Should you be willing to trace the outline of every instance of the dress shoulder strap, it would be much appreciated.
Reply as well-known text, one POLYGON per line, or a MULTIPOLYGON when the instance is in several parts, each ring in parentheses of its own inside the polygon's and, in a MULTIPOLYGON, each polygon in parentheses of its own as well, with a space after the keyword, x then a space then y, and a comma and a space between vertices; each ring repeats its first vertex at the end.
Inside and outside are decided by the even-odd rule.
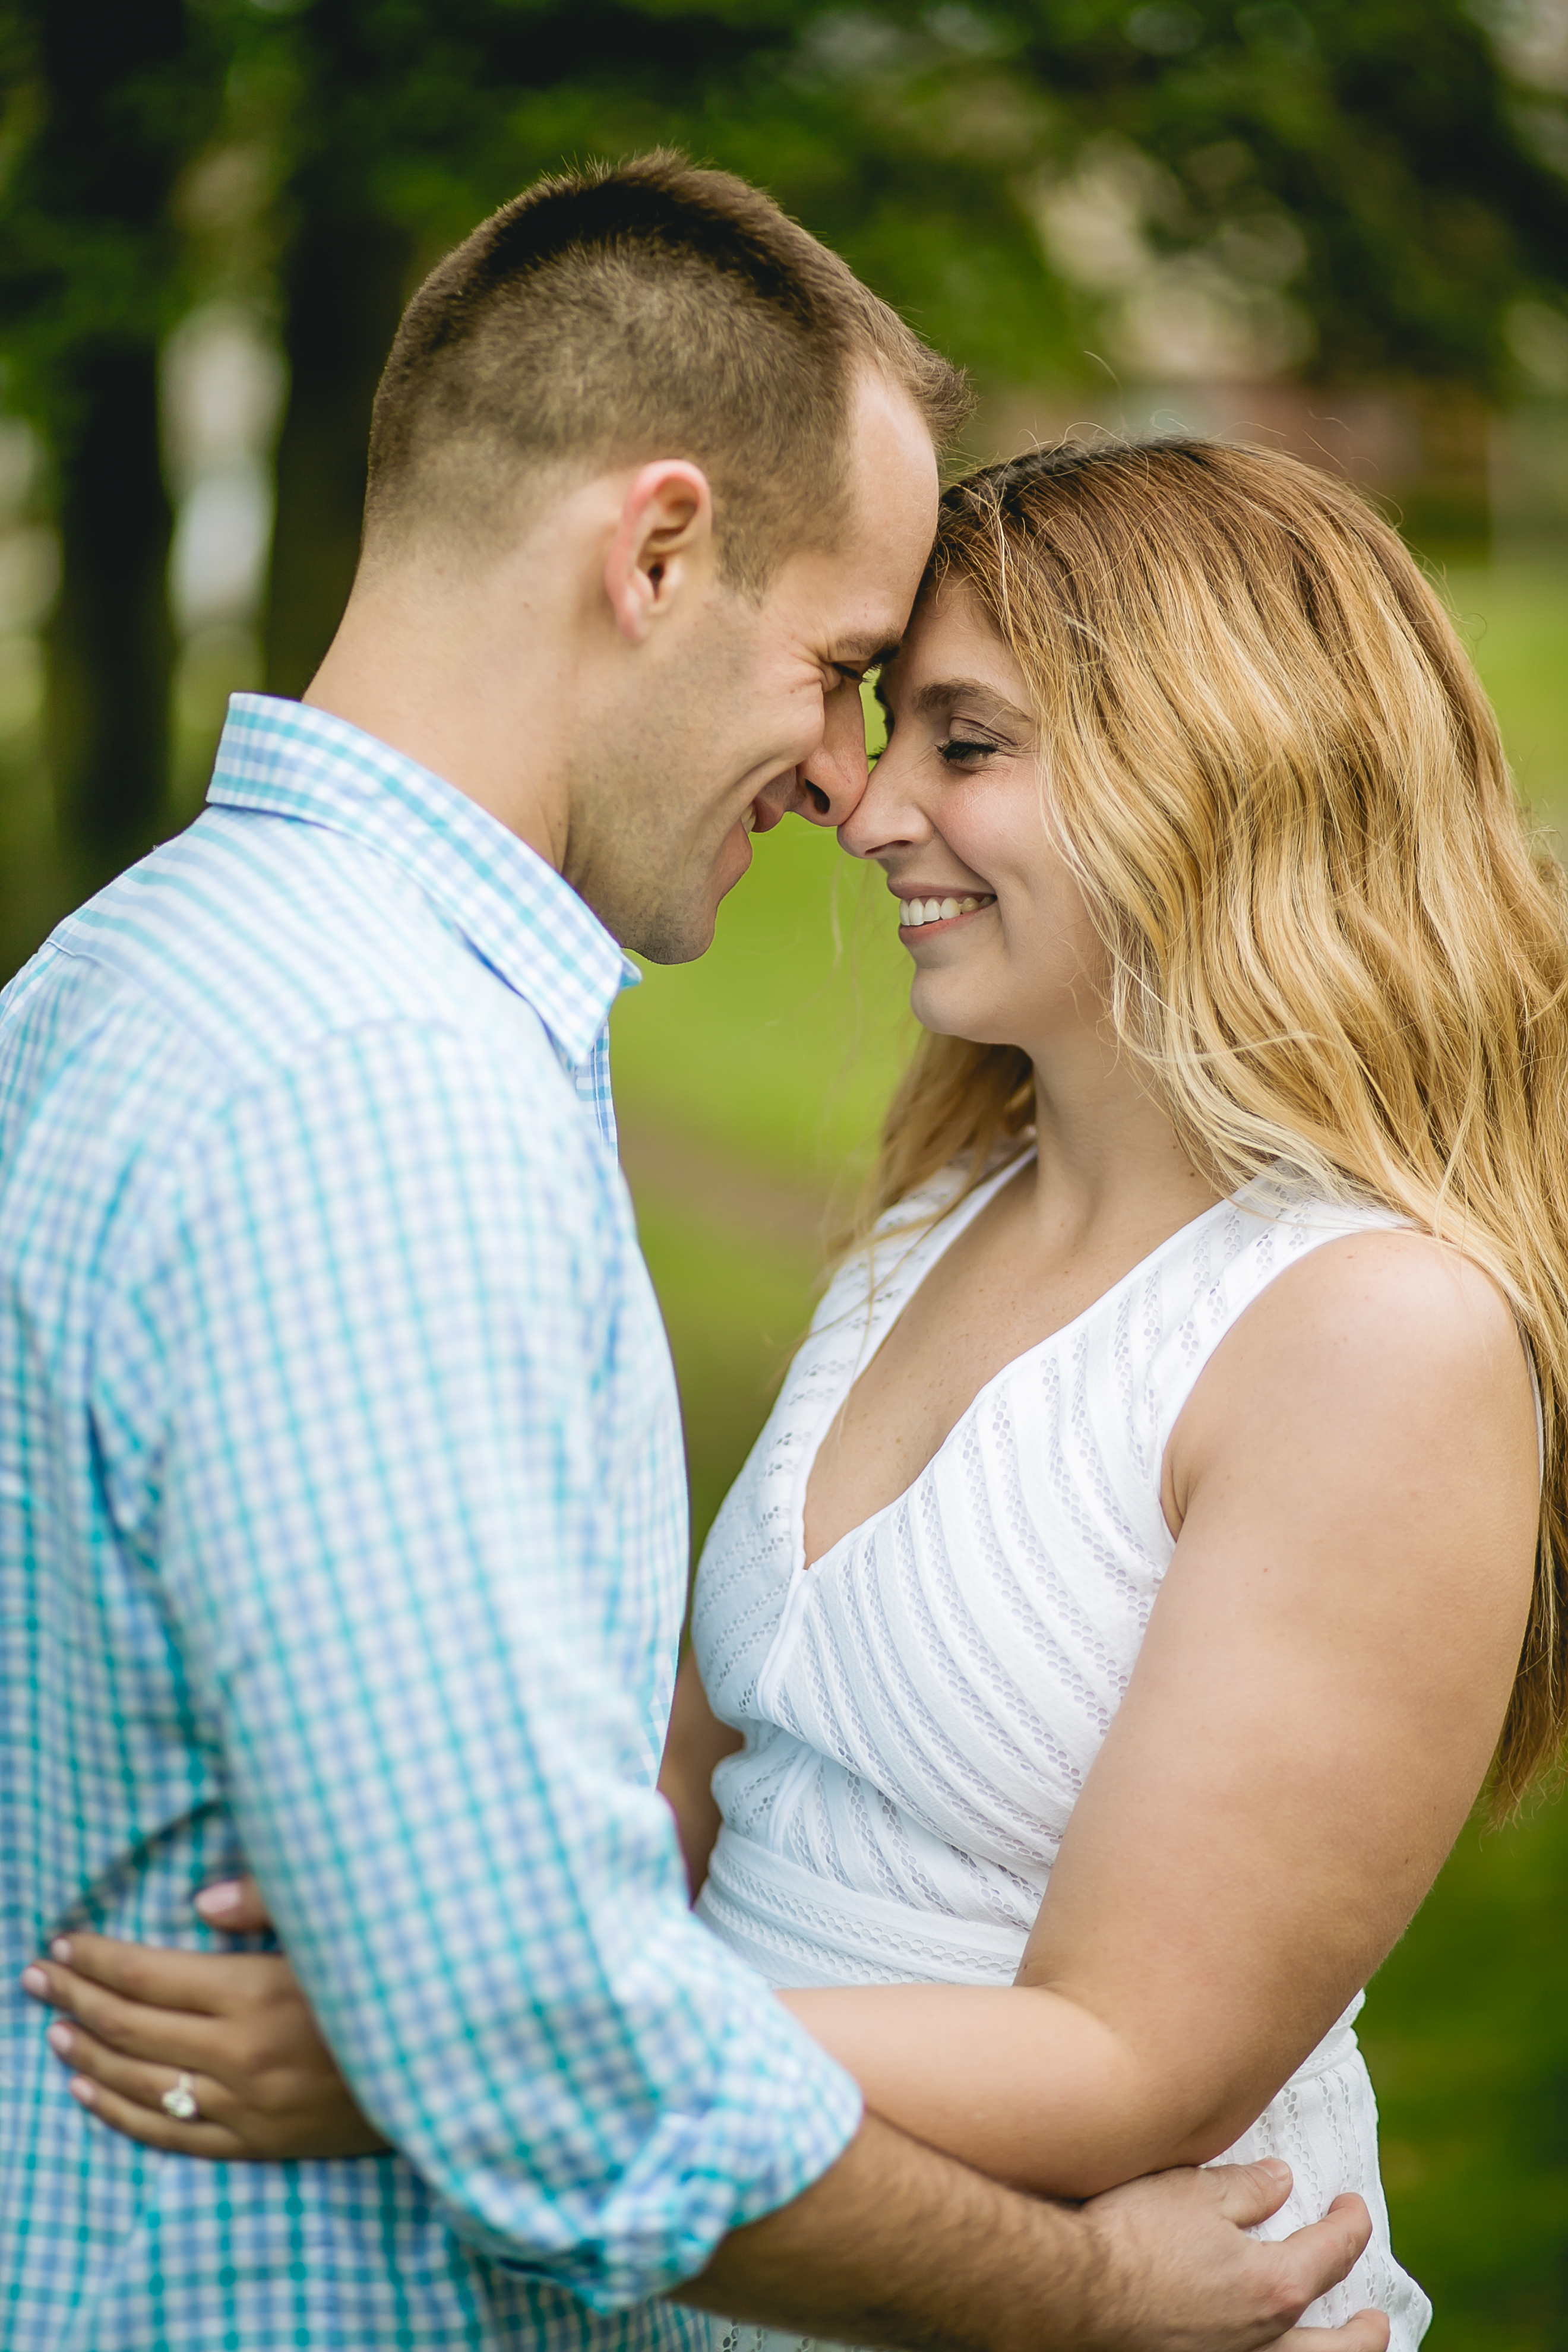
POLYGON ((1267 1174, 1251 1181, 1178 1236, 1176 1248, 1159 1261, 1155 1295, 1143 1299, 1146 1349, 1143 1407, 1151 1459, 1161 1462, 1175 1423, 1202 1371, 1226 1332, 1279 1275, 1322 1245, 1363 1232, 1407 1228, 1409 1221, 1381 1203, 1331 1200, 1267 1174))

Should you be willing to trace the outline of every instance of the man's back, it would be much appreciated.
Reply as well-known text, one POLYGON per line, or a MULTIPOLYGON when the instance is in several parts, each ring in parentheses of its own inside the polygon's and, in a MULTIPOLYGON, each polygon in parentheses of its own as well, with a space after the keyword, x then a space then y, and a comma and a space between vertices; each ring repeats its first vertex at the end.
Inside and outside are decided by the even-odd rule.
POLYGON ((667 2305, 596 2320, 563 2286, 616 2306, 674 2273, 637 2241, 681 2192, 652 2178, 619 2220, 614 2207, 668 2126, 661 2095, 624 2137, 609 2081, 653 2046, 724 2105, 726 2061, 683 2008, 647 2049, 627 2026, 661 1933, 689 1937, 668 1816, 651 1793, 685 1590, 679 1426, 667 1356, 610 1144, 601 1029, 621 960, 578 900, 491 821, 414 768, 334 721, 261 702, 233 722, 214 793, 226 801, 73 918, 7 992, 0 1020, 0 1534, 5 1594, 5 1954, 9 1984, 44 1940, 76 1924, 164 1944, 204 1941, 189 1902, 205 1878, 254 1864, 365 2105, 415 2158, 258 2168, 149 2158, 74 2105, 32 2006, 14 1995, 8 2019, 0 2235, 18 2347, 389 2344, 678 2339, 686 2323, 667 2305), (631 1950, 593 1887, 595 1843, 654 1904, 625 1903, 631 1950), (499 2267, 450 2234, 440 2200, 501 2257, 531 2252, 560 2284, 499 2267))

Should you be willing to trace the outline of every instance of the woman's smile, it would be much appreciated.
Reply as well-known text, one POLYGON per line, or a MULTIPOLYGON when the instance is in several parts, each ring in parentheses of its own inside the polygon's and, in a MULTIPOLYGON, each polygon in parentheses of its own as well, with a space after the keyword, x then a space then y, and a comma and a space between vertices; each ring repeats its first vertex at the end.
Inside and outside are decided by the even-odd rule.
POLYGON ((900 902, 900 933, 939 926, 946 929, 995 905, 994 894, 958 893, 900 887, 895 893, 900 902))

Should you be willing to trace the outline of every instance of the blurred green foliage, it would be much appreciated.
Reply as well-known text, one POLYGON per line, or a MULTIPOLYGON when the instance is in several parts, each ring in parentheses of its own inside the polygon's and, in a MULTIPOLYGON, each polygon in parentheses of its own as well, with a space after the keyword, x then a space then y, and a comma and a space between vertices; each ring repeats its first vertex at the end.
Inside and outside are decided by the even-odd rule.
POLYGON ((1568 1944, 1568 1803, 1558 1800, 1499 1834, 1470 1824, 1412 1928, 1373 1983, 1360 2031, 1379 2098, 1385 2183, 1397 2252, 1433 2296, 1436 2315, 1425 2352, 1558 2352, 1568 2340, 1568 2010, 1562 1998, 1563 1954, 1568 1944))
POLYGON ((0 18, 0 69, 5 74, 8 169, 0 205, 0 316, 11 367, 10 399, 47 421, 62 556, 60 590, 45 633, 48 677, 47 747, 72 882, 92 887, 147 845, 163 814, 169 758, 168 719, 174 648, 165 586, 174 518, 161 467, 158 390, 159 345, 190 293, 185 257, 172 207, 176 182, 193 149, 214 131, 221 106, 223 45, 179 0, 142 0, 132 9, 90 1, 70 11, 23 3, 0 18))

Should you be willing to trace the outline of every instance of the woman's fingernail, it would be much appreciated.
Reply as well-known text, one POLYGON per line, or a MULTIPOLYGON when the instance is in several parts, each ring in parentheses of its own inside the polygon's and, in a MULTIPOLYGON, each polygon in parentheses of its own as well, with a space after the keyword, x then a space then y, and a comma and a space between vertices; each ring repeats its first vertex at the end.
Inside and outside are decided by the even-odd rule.
POLYGON ((68 1938, 58 1938, 50 1945, 51 1957, 62 1965, 70 1966, 72 1959, 72 1948, 68 1938))
POLYGON ((84 2106, 89 2108, 95 2106, 97 2100, 96 2087, 88 2078, 75 2077, 69 2082, 68 2088, 72 2096, 84 2106))
POLYGON ((47 1974, 41 1968, 35 1964, 25 1969, 20 1977, 20 1982, 24 1990, 36 1998, 46 1999, 49 1990, 47 1974))
POLYGON ((241 1903, 242 1890, 238 1882, 222 1882, 205 1888, 195 1898, 195 1907, 205 1917, 220 1916, 237 1908, 241 1903))
POLYGON ((58 2054, 63 2057, 68 2055, 73 2046, 73 2037, 69 2029, 62 2023, 57 2021, 48 2028, 47 2039, 51 2049, 58 2054))

